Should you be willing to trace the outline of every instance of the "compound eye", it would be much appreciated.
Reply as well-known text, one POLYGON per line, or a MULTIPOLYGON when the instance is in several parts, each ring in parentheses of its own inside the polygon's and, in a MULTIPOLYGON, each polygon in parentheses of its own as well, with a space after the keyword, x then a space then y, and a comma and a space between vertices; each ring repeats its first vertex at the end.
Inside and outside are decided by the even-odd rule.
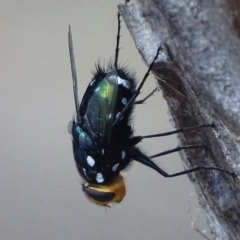
POLYGON ((114 203, 120 203, 123 199, 125 196, 125 186, 123 177, 120 174, 119 176, 111 182, 103 185, 93 184, 86 182, 83 186, 83 190, 85 193, 88 199, 94 203, 103 206, 110 207, 109 204, 114 203))
POLYGON ((93 201, 100 205, 105 205, 107 203, 111 203, 113 200, 115 196, 115 193, 111 192, 102 192, 101 189, 93 188, 89 186, 85 187, 83 188, 85 189, 83 189, 88 198, 93 201))

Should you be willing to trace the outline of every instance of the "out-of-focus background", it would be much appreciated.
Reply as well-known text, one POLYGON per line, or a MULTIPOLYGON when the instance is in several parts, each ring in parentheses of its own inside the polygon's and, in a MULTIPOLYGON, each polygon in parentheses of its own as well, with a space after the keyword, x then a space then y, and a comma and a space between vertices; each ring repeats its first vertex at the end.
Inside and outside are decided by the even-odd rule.
MULTIPOLYGON (((74 113, 74 106, 67 37, 68 25, 71 23, 79 84, 79 93, 81 97, 92 77, 91 72, 97 60, 107 63, 114 55, 117 27, 117 1, 108 0, 34 1, 20 1, 2 0, 0 11, 0 122, 1 126, 0 137, 0 239, 5 240, 35 240, 74 239, 89 240, 138 239, 161 240, 174 239, 183 240, 190 239, 201 240, 202 236, 191 228, 191 216, 196 217, 196 223, 200 229, 205 228, 202 212, 197 213, 198 206, 194 190, 186 176, 170 179, 165 179, 153 170, 137 163, 125 172, 127 189, 127 194, 123 202, 108 209, 94 205, 87 200, 81 190, 80 179, 74 164, 70 136, 67 131, 67 125, 74 113), (187 213, 190 207, 191 213, 187 213)), ((166 106, 161 95, 158 91, 146 104, 137 107, 133 115, 135 133, 143 135, 157 133, 172 130, 166 106)), ((130 68, 137 72, 138 81, 140 81, 147 69, 136 49, 122 20, 120 62, 128 64, 130 68)), ((175 136, 143 141, 141 145, 143 150, 150 155, 175 147, 177 143, 175 136)), ((172 154, 155 160, 171 173, 183 170, 178 154, 172 154)), ((157 85, 152 75, 147 81, 143 89, 142 98, 157 85)))

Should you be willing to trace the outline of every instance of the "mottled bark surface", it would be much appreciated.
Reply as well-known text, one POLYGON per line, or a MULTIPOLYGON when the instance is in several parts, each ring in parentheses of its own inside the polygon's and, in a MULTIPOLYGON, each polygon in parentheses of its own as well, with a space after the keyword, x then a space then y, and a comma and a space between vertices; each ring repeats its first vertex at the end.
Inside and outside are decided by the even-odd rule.
MULTIPOLYGON (((140 53, 147 64, 150 64, 160 45, 161 49, 158 60, 154 68, 154 72, 157 78, 164 97, 167 102, 173 123, 175 128, 179 128, 214 122, 216 128, 204 128, 179 134, 180 144, 184 146, 203 143, 209 145, 207 153, 201 149, 182 151, 181 154, 186 170, 195 166, 217 166, 232 172, 233 170, 239 177, 240 169, 239 147, 240 135, 240 44, 239 38, 240 34, 240 21, 239 16, 240 2, 232 0, 180 0, 139 0, 138 4, 128 5, 120 5, 119 9, 140 53)), ((240 240, 240 203, 239 178, 232 179, 231 176, 214 171, 201 171, 188 175, 195 185, 199 198, 200 203, 206 211, 208 222, 214 239, 222 240, 231 239, 240 240)))

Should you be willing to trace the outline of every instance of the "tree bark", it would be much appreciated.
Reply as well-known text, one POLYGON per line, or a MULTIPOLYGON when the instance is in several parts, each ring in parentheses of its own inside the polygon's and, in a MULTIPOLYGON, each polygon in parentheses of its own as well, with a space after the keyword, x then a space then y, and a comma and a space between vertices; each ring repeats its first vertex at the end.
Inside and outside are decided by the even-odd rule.
MULTIPOLYGON (((159 56, 153 70, 168 106, 175 128, 187 127, 209 123, 214 123, 215 128, 203 128, 193 131, 186 131, 178 135, 182 146, 205 143, 208 147, 207 153, 198 149, 182 151, 180 154, 186 169, 196 166, 216 166, 234 172, 238 176, 240 172, 239 144, 240 138, 240 43, 239 39, 240 33, 240 2, 231 0, 139 0, 137 4, 127 5, 119 5, 119 9, 140 53, 145 61, 149 65, 156 54, 158 47, 161 47, 159 56)), ((201 206, 205 209, 210 229, 214 239, 221 240, 240 240, 240 204, 239 179, 217 171, 201 171, 189 175, 189 179, 195 184, 201 206)))

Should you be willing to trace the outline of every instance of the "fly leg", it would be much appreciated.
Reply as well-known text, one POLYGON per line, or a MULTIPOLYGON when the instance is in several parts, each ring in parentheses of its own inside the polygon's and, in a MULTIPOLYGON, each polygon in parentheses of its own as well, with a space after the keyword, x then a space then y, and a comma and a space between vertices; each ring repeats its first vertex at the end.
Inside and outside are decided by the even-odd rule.
POLYGON ((198 125, 190 127, 182 128, 172 131, 163 133, 150 135, 142 136, 140 137, 143 139, 148 138, 161 137, 171 135, 178 133, 187 131, 201 128, 208 127, 215 127, 214 123, 210 124, 208 124, 198 125))
POLYGON ((157 60, 159 53, 161 49, 161 47, 160 46, 157 50, 157 52, 152 62, 149 66, 149 67, 142 80, 140 84, 136 90, 133 94, 131 98, 120 114, 118 116, 115 121, 114 120, 113 126, 117 124, 127 110, 134 104, 135 100, 138 96, 139 95, 142 88, 152 69, 154 65, 156 60, 157 60))
POLYGON ((142 104, 150 97, 158 90, 158 87, 156 87, 151 93, 147 95, 144 99, 135 101, 134 104, 142 104))
POLYGON ((121 15, 118 11, 117 20, 118 18, 118 24, 117 37, 117 41, 115 51, 115 56, 114 65, 117 70, 118 68, 118 62, 119 48, 120 50, 119 46, 120 42, 120 38, 121 22, 121 18, 120 20, 121 15))
POLYGON ((203 145, 191 145, 187 146, 177 147, 176 148, 161 152, 162 153, 153 154, 155 155, 150 156, 150 158, 154 158, 169 154, 180 151, 184 149, 192 149, 201 148, 205 148, 206 151, 207 147, 208 146, 201 144, 203 145))
POLYGON ((206 127, 215 127, 214 123, 210 124, 206 124, 194 126, 190 127, 182 128, 176 130, 163 133, 149 135, 141 136, 136 136, 131 139, 130 140, 128 144, 131 146, 133 146, 137 144, 144 139, 149 138, 161 137, 166 136, 172 135, 178 133, 192 130, 197 129, 203 128, 206 127))
MULTIPOLYGON (((153 169, 163 176, 167 178, 179 176, 194 172, 201 170, 214 170, 225 173, 230 175, 234 178, 235 177, 235 173, 231 172, 221 168, 208 166, 199 166, 186 170, 178 172, 173 174, 169 174, 163 170, 157 165, 147 156, 140 151, 139 149, 135 148, 135 151, 132 156, 133 159, 153 169)), ((176 148, 171 150, 154 155, 152 157, 162 156, 168 154, 181 150, 176 148)), ((189 147, 190 146, 186 147, 189 148, 189 147)))

